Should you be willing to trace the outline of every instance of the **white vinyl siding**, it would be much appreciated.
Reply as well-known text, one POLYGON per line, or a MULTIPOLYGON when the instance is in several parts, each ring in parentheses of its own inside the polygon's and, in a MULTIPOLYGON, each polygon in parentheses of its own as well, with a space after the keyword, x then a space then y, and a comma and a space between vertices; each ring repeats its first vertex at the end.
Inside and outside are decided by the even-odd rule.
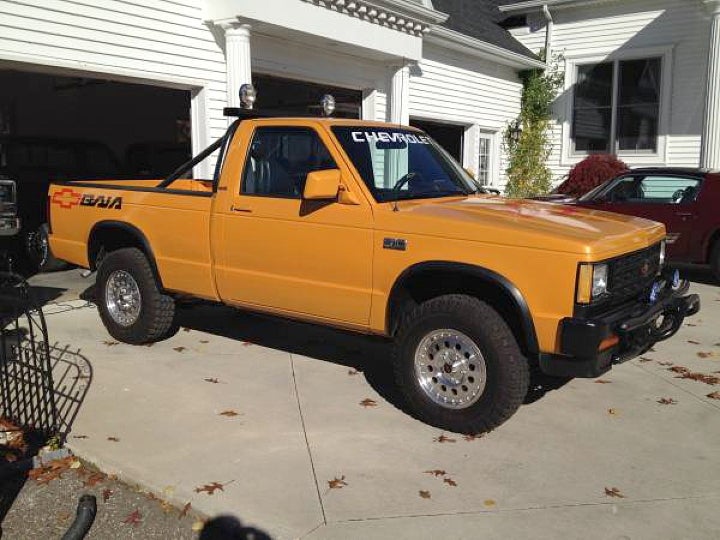
MULTIPOLYGON (((634 52, 650 49, 664 49, 668 51, 670 75, 669 95, 664 96, 662 107, 668 115, 668 124, 665 129, 661 162, 638 156, 624 159, 630 165, 698 166, 699 160, 709 34, 709 21, 702 9, 701 2, 669 0, 627 0, 607 2, 564 9, 551 9, 554 21, 552 49, 579 63, 586 57, 595 60, 599 58, 611 59, 633 56, 634 52)), ((568 138, 560 124, 553 127, 553 150, 549 163, 556 179, 560 179, 579 158, 569 160, 566 145, 568 138)), ((539 16, 530 16, 532 25, 537 31, 531 31, 527 28, 512 30, 513 35, 534 52, 539 51, 545 45, 545 28, 539 16)), ((555 113, 559 123, 569 129, 567 114, 567 100, 572 100, 572 88, 564 88, 556 103, 555 113)))
MULTIPOLYGON (((478 170, 479 148, 478 131, 495 134, 495 140, 499 141, 498 134, 519 114, 522 86, 514 69, 484 61, 465 57, 460 53, 448 51, 426 44, 423 53, 423 58, 419 65, 423 76, 410 75, 410 114, 412 118, 455 123, 466 127, 466 137, 472 137, 472 144, 466 144, 463 166, 474 171, 478 170)), ((506 184, 504 158, 500 156, 501 146, 497 142, 494 149, 496 164, 490 183, 501 188, 506 184)))

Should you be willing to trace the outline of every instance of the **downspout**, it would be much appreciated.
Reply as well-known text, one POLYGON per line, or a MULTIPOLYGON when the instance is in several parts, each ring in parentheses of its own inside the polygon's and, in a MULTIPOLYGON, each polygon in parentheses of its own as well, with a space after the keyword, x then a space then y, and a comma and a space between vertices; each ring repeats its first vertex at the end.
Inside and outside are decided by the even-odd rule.
POLYGON ((542 12, 545 18, 546 24, 545 49, 545 60, 546 64, 550 64, 552 57, 552 46, 553 30, 554 22, 552 16, 550 12, 547 4, 542 5, 542 12))

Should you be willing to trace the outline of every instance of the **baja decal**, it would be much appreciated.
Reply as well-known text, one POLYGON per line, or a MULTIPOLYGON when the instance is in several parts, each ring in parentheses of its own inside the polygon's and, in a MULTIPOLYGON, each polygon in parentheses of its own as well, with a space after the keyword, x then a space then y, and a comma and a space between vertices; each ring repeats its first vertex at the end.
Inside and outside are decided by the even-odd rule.
POLYGON ((98 196, 90 194, 83 194, 80 203, 81 206, 86 206, 110 209, 122 209, 122 197, 114 197, 98 196))
POLYGON ((58 205, 64 209, 69 209, 79 204, 82 197, 81 193, 76 192, 70 188, 63 188, 63 189, 54 193, 51 199, 52 204, 58 205))
POLYGON ((55 192, 52 197, 51 202, 59 206, 64 209, 70 209, 78 205, 82 206, 95 207, 107 209, 116 209, 118 210, 122 208, 122 197, 113 197, 76 192, 71 188, 64 188, 59 191, 55 192))

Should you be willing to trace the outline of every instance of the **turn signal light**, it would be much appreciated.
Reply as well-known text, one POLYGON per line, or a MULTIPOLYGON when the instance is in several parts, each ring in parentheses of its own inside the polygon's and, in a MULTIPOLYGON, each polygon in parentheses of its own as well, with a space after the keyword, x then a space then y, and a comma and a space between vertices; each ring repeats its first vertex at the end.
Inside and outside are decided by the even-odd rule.
POLYGON ((613 335, 601 341, 601 342, 598 348, 599 351, 603 351, 608 349, 618 344, 619 342, 619 338, 617 335, 613 335))

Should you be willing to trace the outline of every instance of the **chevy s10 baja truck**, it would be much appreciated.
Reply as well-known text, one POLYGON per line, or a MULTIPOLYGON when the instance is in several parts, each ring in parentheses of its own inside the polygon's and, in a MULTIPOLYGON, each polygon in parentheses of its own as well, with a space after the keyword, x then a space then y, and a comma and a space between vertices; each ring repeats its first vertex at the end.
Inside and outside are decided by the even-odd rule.
POLYGON ((699 297, 686 293, 689 284, 663 271, 665 229, 662 224, 633 217, 539 202, 507 199, 481 194, 472 178, 422 131, 390 124, 327 118, 265 118, 252 111, 240 113, 223 138, 165 180, 65 182, 50 186, 51 248, 58 257, 97 272, 97 304, 104 326, 115 339, 136 345, 164 339, 171 330, 177 301, 192 297, 387 338, 394 342, 394 375, 412 413, 425 422, 454 432, 481 433, 500 425, 516 411, 526 395, 532 363, 554 376, 595 377, 675 333, 686 317, 699 311, 699 297), (181 176, 215 152, 218 156, 214 179, 188 179, 181 176))

